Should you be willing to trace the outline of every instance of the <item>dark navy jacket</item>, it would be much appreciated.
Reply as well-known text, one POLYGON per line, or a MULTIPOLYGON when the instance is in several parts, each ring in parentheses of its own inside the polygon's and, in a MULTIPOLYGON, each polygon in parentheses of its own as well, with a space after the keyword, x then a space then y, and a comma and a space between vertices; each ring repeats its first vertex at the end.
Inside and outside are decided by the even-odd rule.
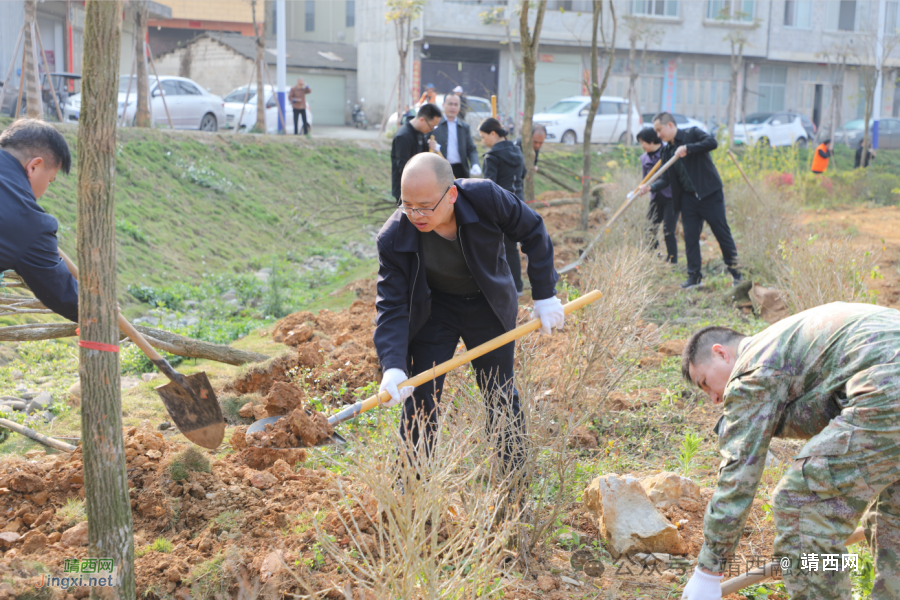
POLYGON ((0 271, 13 270, 20 275, 39 300, 48 308, 74 322, 78 322, 78 290, 77 283, 58 254, 57 219, 45 213, 36 201, 24 168, 18 160, 6 151, 0 150, 0 271))
MULTIPOLYGON (((528 257, 528 274, 532 287, 532 295, 535 300, 550 298, 556 294, 555 284, 559 277, 554 267, 553 245, 541 217, 512 194, 488 180, 461 179, 454 181, 458 191, 455 214, 462 249, 472 274, 491 307, 507 331, 515 327, 518 305, 516 289, 506 258, 504 235, 522 245, 522 250, 528 257)), ((377 312, 374 342, 383 370, 397 368, 406 371, 408 344, 429 318, 431 306, 431 292, 426 281, 421 234, 403 213, 398 210, 385 222, 376 239, 379 259, 376 306, 377 312)))

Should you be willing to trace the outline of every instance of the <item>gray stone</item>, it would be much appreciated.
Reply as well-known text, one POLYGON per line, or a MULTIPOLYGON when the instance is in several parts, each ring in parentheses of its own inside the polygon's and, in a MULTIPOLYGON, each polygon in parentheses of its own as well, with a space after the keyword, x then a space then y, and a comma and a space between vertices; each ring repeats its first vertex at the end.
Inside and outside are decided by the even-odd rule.
POLYGON ((45 391, 41 391, 32 401, 32 403, 35 403, 43 408, 47 408, 52 405, 53 399, 50 393, 45 391))
POLYGON ((570 578, 566 576, 560 576, 560 580, 564 583, 570 585, 576 586, 580 586, 584 585, 583 582, 578 581, 574 579, 570 578))
POLYGON ((41 415, 46 422, 49 423, 54 420, 55 416, 51 411, 47 410, 46 410, 41 413, 41 415))
POLYGON ((41 393, 40 390, 35 390, 33 391, 26 391, 18 395, 24 400, 31 400, 37 397, 41 393))
POLYGON ((172 424, 169 422, 163 422, 158 425, 157 429, 163 431, 167 430, 171 428, 172 428, 172 424))
POLYGON ((24 376, 23 372, 19 370, 14 370, 10 372, 10 376, 12 380, 21 380, 24 376))
POLYGON ((233 290, 228 290, 220 296, 220 300, 226 302, 236 300, 237 296, 236 292, 233 290))

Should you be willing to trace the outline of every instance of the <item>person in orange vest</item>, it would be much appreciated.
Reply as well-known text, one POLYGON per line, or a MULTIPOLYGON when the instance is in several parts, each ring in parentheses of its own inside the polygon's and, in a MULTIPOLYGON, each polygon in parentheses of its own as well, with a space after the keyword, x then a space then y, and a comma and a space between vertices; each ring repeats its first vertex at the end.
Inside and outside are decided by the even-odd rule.
POLYGON ((829 163, 829 160, 833 153, 833 144, 831 140, 827 139, 817 147, 814 153, 811 170, 817 174, 821 174, 826 171, 829 163))
POLYGON ((418 104, 431 103, 435 103, 436 99, 436 92, 434 84, 429 83, 420 98, 418 104))

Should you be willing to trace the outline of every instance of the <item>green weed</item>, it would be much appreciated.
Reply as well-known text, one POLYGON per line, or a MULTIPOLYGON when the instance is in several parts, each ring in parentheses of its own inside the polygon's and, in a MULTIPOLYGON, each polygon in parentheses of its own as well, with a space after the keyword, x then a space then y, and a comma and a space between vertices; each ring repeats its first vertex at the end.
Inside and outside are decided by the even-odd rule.
POLYGON ((161 537, 159 537, 150 545, 149 549, 152 551, 162 553, 170 553, 174 547, 171 541, 161 537))
POLYGON ((678 466, 681 470, 682 476, 689 477, 695 468, 694 459, 699 451, 702 441, 702 437, 693 433, 687 432, 683 440, 681 446, 681 450, 678 459, 678 466))
POLYGON ((210 472, 211 468, 209 459, 204 453, 192 445, 175 456, 169 464, 168 469, 174 481, 181 481, 186 480, 191 472, 210 472))
POLYGON ((61 521, 68 527, 70 527, 87 520, 86 509, 83 501, 75 498, 69 498, 64 506, 56 512, 61 521))

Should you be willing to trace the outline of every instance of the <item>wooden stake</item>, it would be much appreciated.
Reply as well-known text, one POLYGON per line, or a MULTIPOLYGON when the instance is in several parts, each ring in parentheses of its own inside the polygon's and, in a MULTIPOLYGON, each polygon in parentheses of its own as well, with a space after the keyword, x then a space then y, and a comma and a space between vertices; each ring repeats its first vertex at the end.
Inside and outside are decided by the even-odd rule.
MULTIPOLYGON (((263 66, 268 83, 273 90, 273 95, 276 100, 278 114, 282 129, 286 135, 287 133, 284 114, 281 108, 281 105, 277 97, 278 92, 272 82, 269 70, 266 62, 263 62, 263 66)), ((257 102, 263 101, 265 104, 265 95, 263 90, 261 95, 259 90, 257 90, 257 102)), ((267 126, 264 122, 263 127, 263 133, 267 133, 267 126)))
MULTIPOLYGON (((249 91, 254 79, 256 72, 256 61, 254 61, 253 66, 251 70, 250 81, 247 86, 245 93, 243 102, 240 114, 237 120, 234 125, 234 134, 236 135, 239 131, 245 109, 249 96, 249 91)), ((257 90, 257 95, 259 94, 259 90, 257 90)), ((259 101, 258 97, 256 101, 259 101)))
POLYGON ((78 449, 74 446, 36 432, 33 430, 6 419, 0 417, 0 426, 25 436, 46 446, 59 450, 71 453, 78 449))
POLYGON ((51 94, 60 124, 63 122, 63 116, 59 105, 55 86, 51 74, 48 61, 43 46, 39 26, 35 25, 35 31, 37 35, 38 44, 43 61, 44 66, 51 89, 51 94))
POLYGON ((18 119, 21 115, 23 95, 26 82, 25 72, 26 60, 26 53, 23 46, 22 52, 23 54, 21 68, 21 73, 19 83, 18 99, 17 101, 15 115, 13 115, 13 119, 18 119))
POLYGON ((21 28, 15 44, 13 48, 12 56, 6 76, 3 82, 3 86, 0 90, 0 108, 2 108, 8 86, 14 69, 16 56, 24 34, 24 23, 21 28))
POLYGON ((135 79, 135 74, 137 54, 133 52, 133 59, 129 79, 129 84, 127 89, 125 101, 123 107, 121 119, 119 124, 120 128, 125 126, 125 117, 129 100, 132 83, 135 79))
POLYGON ((152 68, 157 81, 158 86, 170 128, 174 130, 174 126, 170 114, 168 110, 167 105, 165 98, 165 93, 162 87, 154 61, 151 53, 148 52, 147 54, 150 60, 150 64, 152 68))

